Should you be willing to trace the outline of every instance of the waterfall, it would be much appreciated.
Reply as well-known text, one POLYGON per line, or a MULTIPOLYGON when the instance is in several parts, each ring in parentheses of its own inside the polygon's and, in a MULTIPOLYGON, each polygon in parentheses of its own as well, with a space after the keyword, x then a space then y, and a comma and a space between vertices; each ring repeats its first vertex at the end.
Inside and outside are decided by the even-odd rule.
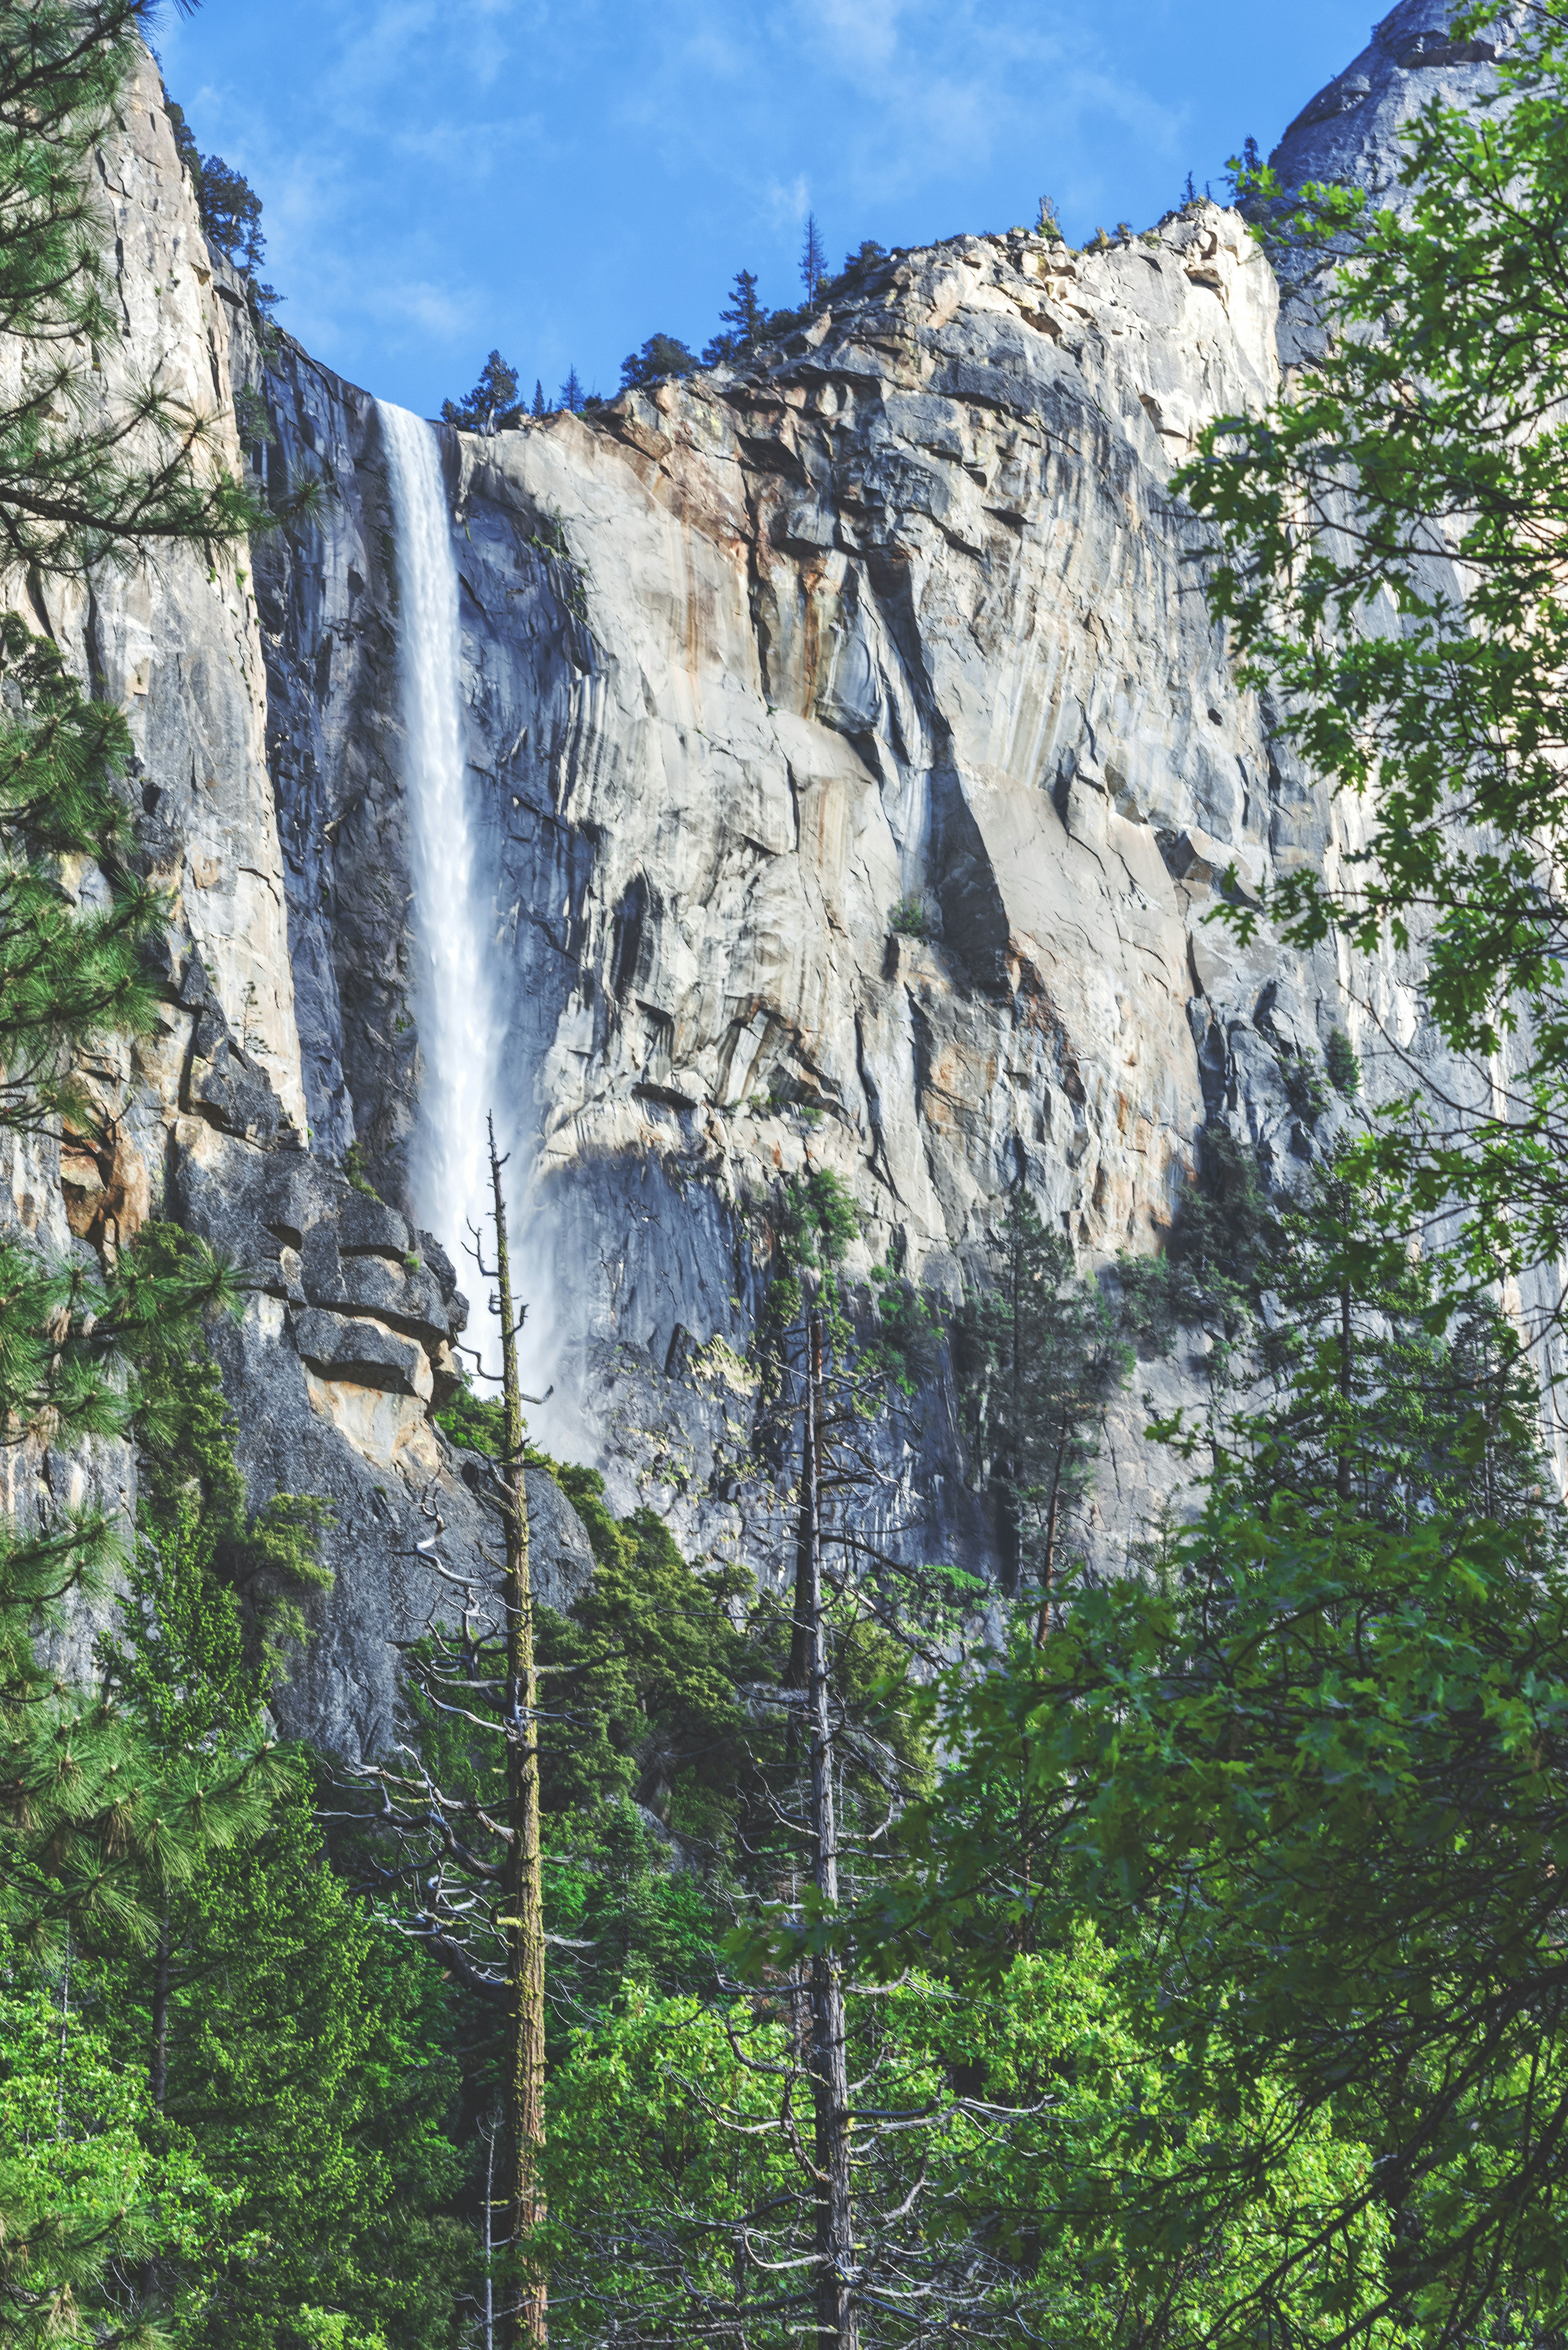
MULTIPOLYGON (((458 580, 437 435, 431 425, 398 407, 378 402, 391 487, 399 601, 399 670, 405 745, 404 789, 410 827, 414 916, 421 974, 416 1001, 424 1074, 410 1173, 417 1217, 449 1253, 465 1291, 483 1290, 465 1251, 471 1223, 486 1232, 491 1203, 485 1120, 493 1108, 500 1148, 506 1149, 505 1125, 497 1096, 503 1028, 495 990, 490 899, 468 786, 461 675, 458 580)), ((483 1341, 483 1326, 474 1326, 469 1339, 483 1341)))

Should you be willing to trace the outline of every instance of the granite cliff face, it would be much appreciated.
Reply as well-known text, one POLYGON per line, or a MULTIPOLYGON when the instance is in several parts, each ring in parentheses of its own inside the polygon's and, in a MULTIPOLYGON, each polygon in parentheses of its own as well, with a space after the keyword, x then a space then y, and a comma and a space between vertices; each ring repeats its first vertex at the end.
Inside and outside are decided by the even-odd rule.
MULTIPOLYGON (((564 415, 488 439, 441 436, 461 584, 469 765, 492 886, 475 918, 490 941, 507 1022, 498 1109, 517 1149, 537 1368, 557 1385, 540 1432, 605 1469, 613 1502, 654 1501, 693 1552, 737 1544, 750 1465, 746 1355, 769 1266, 770 1204, 781 1176, 834 1168, 860 1208, 865 1232, 849 1271, 886 1262, 950 1295, 1020 1174, 1088 1263, 1157 1249, 1215 1119, 1290 1181, 1330 1138, 1336 1114, 1303 1114, 1290 1073, 1347 1032, 1379 1084, 1379 1023, 1422 1045, 1409 974, 1350 972, 1206 922, 1229 868, 1241 889, 1341 847, 1340 821, 1237 687, 1209 625, 1191 519, 1168 490, 1211 415, 1269 397, 1281 366, 1280 286, 1234 213, 1206 204, 1101 254, 1000 235, 897 255, 788 343, 739 369, 628 395, 589 419, 564 415)), ((82 1240, 113 1244, 141 1215, 172 1212, 239 1256, 254 1284, 244 1325, 219 1338, 254 1498, 279 1489, 330 1493, 337 1584, 286 1701, 291 1722, 348 1745, 385 1734, 393 1689, 389 1640, 416 1627, 430 1588, 416 1545, 437 1505, 460 1546, 481 1537, 483 1504, 428 1418, 462 1325, 454 1274, 410 1191, 423 1075, 398 680, 396 544, 380 419, 365 395, 268 330, 201 244, 150 66, 121 140, 107 158, 134 351, 204 372, 224 406, 250 388, 271 419, 246 461, 279 495, 315 477, 327 494, 318 521, 275 534, 218 581, 170 571, 49 610, 50 622, 106 690, 129 699, 144 769, 148 852, 177 889, 166 1036, 104 1076, 123 1140, 62 1197, 82 1240), (347 1179, 352 1144, 379 1199, 347 1179)), ((1484 88, 1488 62, 1447 43, 1446 16, 1411 0, 1286 135, 1286 175, 1384 177, 1401 115, 1428 89, 1484 88)), ((967 1491, 948 1375, 933 1376, 895 1457, 926 1555, 989 1555, 979 1504, 967 1491)), ((1098 1549, 1123 1561, 1168 1473, 1139 1438, 1142 1391, 1175 1396, 1193 1374, 1183 1359, 1141 1366, 1101 1481, 1098 1549)), ((536 1479, 545 1596, 566 1596, 586 1562, 581 1529, 547 1481, 536 1479)), ((18 1169, 18 1212, 64 1232, 58 1173, 18 1169)), ((1285 359, 1310 317, 1310 287, 1286 286, 1285 359)))

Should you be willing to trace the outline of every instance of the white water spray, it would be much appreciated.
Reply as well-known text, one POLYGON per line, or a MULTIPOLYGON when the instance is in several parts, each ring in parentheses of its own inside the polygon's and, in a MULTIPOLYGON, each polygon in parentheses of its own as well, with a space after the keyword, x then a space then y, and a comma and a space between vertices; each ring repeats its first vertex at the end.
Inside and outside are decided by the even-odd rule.
MULTIPOLYGON (((491 1261, 486 1116, 494 1109, 499 1148, 509 1147, 497 1093, 503 1035, 487 917, 490 894, 479 858, 465 757, 457 574, 437 435, 429 423, 393 405, 377 403, 389 465, 399 594, 399 661, 405 739, 404 793, 410 817, 415 924, 423 969, 417 1003, 424 1071, 411 1175, 418 1220, 443 1244, 467 1292, 482 1288, 466 1251, 472 1224, 485 1234, 487 1261, 491 1261)), ((483 1313, 474 1314, 469 1339, 484 1337, 483 1313)))

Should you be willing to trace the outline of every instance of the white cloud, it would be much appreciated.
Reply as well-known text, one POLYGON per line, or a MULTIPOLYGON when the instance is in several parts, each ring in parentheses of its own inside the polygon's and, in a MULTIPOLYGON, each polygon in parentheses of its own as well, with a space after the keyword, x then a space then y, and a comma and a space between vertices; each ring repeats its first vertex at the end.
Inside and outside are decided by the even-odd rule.
MULTIPOLYGON (((1171 0, 227 0, 165 33, 165 58, 203 150, 220 151, 252 179, 265 203, 269 275, 289 298, 285 321, 329 363, 405 399, 427 399, 429 382, 461 377, 495 342, 527 373, 559 379, 569 360, 613 383, 618 354, 658 326, 701 342, 736 265, 758 269, 765 301, 794 300, 802 218, 815 209, 833 259, 868 233, 893 243, 1029 218, 1042 191, 1061 201, 1074 234, 1128 213, 1146 221, 1175 197, 1183 172, 1271 122, 1243 69, 1251 24, 1243 0, 1210 0, 1215 21, 1196 43, 1171 0)), ((1301 101, 1293 72, 1280 123, 1301 101)))

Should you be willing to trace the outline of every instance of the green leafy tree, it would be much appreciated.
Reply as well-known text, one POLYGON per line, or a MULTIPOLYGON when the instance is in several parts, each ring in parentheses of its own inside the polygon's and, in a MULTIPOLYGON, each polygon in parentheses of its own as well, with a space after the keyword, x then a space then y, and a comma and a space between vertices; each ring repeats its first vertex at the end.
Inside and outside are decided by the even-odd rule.
MULTIPOLYGON (((1220 2277, 1240 2290, 1271 2273, 1283 2247, 1309 2240, 1319 2207, 1365 2169, 1366 2149, 1324 2117, 1271 2173, 1268 2189, 1194 2229, 1173 2273, 1137 2223, 1145 2201, 1172 2195, 1194 2151, 1245 2153, 1269 2137, 1272 2087, 1232 2104, 1211 2096, 1149 2022, 1158 1983, 1137 1958, 1081 1924, 1047 1950, 1014 1957, 993 1991, 964 1991, 918 1970, 851 2011, 849 2059, 857 2091, 856 2283, 864 2339, 885 2345, 1044 2342, 1114 2350, 1138 2342, 1202 2339, 1220 2277)), ((781 2350, 813 2330, 811 2155, 791 2113, 801 2090, 800 2049, 778 1986, 721 2003, 644 1998, 578 2032, 555 2077, 551 2176, 556 2341, 587 2345, 625 2338, 781 2350)), ((1376 2297, 1388 2236, 1371 2212, 1331 2267, 1352 2307, 1376 2297)), ((1311 2339, 1311 2297, 1295 2293, 1274 2303, 1275 2339, 1311 2339)))
POLYGON ((1550 2340, 1568 2301, 1559 2253, 1560 2141, 1568 2123, 1568 1989, 1561 1964, 1563 1857, 1568 1849, 1568 1531, 1540 1453, 1535 1397, 1513 1333, 1495 1309, 1451 1311, 1437 1269, 1381 1241, 1379 1205, 1348 1182, 1341 1163, 1283 1222, 1264 1275, 1280 1309, 1252 1408, 1233 1415, 1193 1523, 1168 1539, 1157 1578, 1075 1591, 1052 1638, 950 1681, 941 1737, 961 1762, 935 1799, 906 1822, 908 1867, 866 1929, 879 1949, 991 1980, 1088 1909, 1116 1939, 1149 1936, 1160 1991, 1147 2016, 1167 2054, 1222 2111, 1270 2093, 1268 2126, 1249 2143, 1190 2148, 1167 2195, 1145 2197, 1139 2226, 1152 2256, 1176 2273, 1195 2237, 1272 2192, 1314 2133, 1329 2124, 1366 2148, 1266 2268, 1214 2293, 1199 2340, 1253 2343, 1276 2299, 1295 2300, 1329 2340, 1376 2342, 1386 2326, 1423 2344, 1490 2338, 1500 2325, 1550 2340), (1373 2277, 1354 2251, 1364 2227, 1379 2250, 1373 2277))
POLYGON ((134 833, 130 798, 118 777, 132 749, 124 716, 110 705, 86 699, 54 646, 30 635, 15 614, 0 623, 0 1120, 12 1130, 91 1120, 91 1105, 74 1064, 110 1034, 147 1034, 160 999, 143 953, 161 931, 165 902, 133 869, 134 833), (67 894, 58 881, 62 860, 88 860, 104 879, 103 891, 67 894))
MULTIPOLYGON (((1265 411, 1210 425, 1179 485, 1216 529, 1220 556, 1211 604, 1308 766, 1359 806, 1366 846, 1331 875, 1303 868, 1271 891, 1268 909, 1287 939, 1303 945, 1336 933, 1372 954, 1389 938, 1422 959, 1424 1001, 1442 1037, 1475 1066, 1476 1082, 1444 1099, 1412 1094, 1401 1118, 1376 1127, 1363 1154, 1406 1186, 1410 1218, 1465 1202, 1468 1271, 1481 1281, 1560 1256, 1568 1230, 1568 1028, 1561 893, 1542 879, 1562 868, 1568 827, 1561 761, 1568 605, 1563 585, 1568 445, 1558 407, 1568 323, 1559 292, 1568 250, 1568 156, 1561 132, 1568 88, 1568 25, 1558 8, 1542 7, 1499 46, 1500 102, 1467 110, 1428 100, 1402 132, 1399 206, 1374 209, 1361 192, 1310 187, 1288 205, 1266 170, 1251 175, 1264 235, 1298 237, 1335 265, 1322 282, 1325 335, 1265 411), (1502 1096, 1494 1107, 1491 1056, 1502 1053, 1502 1096)), ((1460 10, 1453 38, 1486 38, 1497 10, 1460 10)), ((1227 918, 1250 935, 1257 911, 1239 907, 1227 918)))
MULTIPOLYGON (((83 2008, 81 1975, 64 1964, 47 1975, 0 1930, 0 2340, 31 2350, 73 2344, 151 2344, 158 2339, 142 2323, 132 2277, 153 2261, 198 2263, 204 2245, 231 2218, 232 2203, 183 2144, 156 2147, 144 2075, 118 2063, 112 2039, 90 2004, 83 2008)), ((200 2293, 186 2291, 171 2314, 182 2321, 200 2311, 200 2293)))
POLYGON ((877 269, 888 257, 887 249, 876 239, 864 239, 860 245, 846 255, 839 278, 835 282, 838 285, 852 284, 877 269))
MULTIPOLYGON (((317 1563, 319 1537, 332 1517, 329 1505, 315 1498, 279 1494, 253 1513, 232 1443, 237 1423, 199 1327, 159 1336, 140 1393, 137 1544, 119 1611, 122 1638, 105 1640, 100 1658, 109 1679, 149 1732, 169 1749, 242 1743, 254 1735, 258 1713, 286 1673, 287 1649, 307 1637, 298 1598, 306 1590, 330 1586, 331 1575, 317 1563)), ((201 1265, 201 1251, 179 1227, 152 1223, 136 1236, 134 1261, 150 1279, 173 1280, 201 1265)))
MULTIPOLYGON (((110 237, 93 159, 134 57, 136 7, 20 0, 0 13, 0 334, 11 349, 0 413, 0 567, 41 579, 183 540, 213 554, 260 518, 247 495, 208 452, 213 419, 172 401, 155 384, 122 396, 102 391, 92 361, 119 334, 103 256, 110 237)), ((119 1526, 90 1506, 13 1515, 0 1530, 0 1922, 29 1964, 63 1959, 72 1947, 151 1940, 166 1894, 265 1818, 278 1776, 265 1741, 221 1752, 198 1743, 166 1750, 111 1693, 72 1690, 40 1652, 69 1598, 101 1590, 122 1549, 119 1526)), ((131 868, 130 797, 119 774, 130 745, 122 719, 83 697, 56 656, 9 619, 0 628, 5 691, 0 731, 0 1123, 12 1129, 99 1139, 93 1098, 75 1073, 82 1055, 112 1036, 150 1027, 157 1001, 141 960, 162 911, 131 868)), ((229 1290, 223 1269, 202 1250, 171 1271, 130 1250, 104 1268, 82 1253, 56 1263, 25 1233, 0 1242, 0 1423, 12 1453, 130 1434, 156 1358, 229 1290)), ((76 2247, 50 2291, 83 2309, 114 2253, 113 2230, 80 2225, 97 2188, 76 2189, 39 2140, 26 2139, 8 2162, 0 2221, 16 2271, 29 2244, 47 2274, 45 2244, 76 2247)), ((139 2213, 146 2168, 126 2172, 124 2244, 151 2241, 139 2213)), ((56 2332, 78 2322, 61 2301, 56 2332)))
MULTIPOLYGON (((186 2309, 178 2340, 194 2350, 306 2350, 326 2318, 400 2350, 444 2338, 472 2259, 468 2231, 446 2210, 461 2178, 462 2158, 448 2132, 460 2070, 438 1978, 371 1918, 326 1864, 309 1775, 303 1768, 260 1832, 200 1873, 182 1904, 167 2012, 164 2074, 156 2112, 143 2116, 142 2137, 152 2155, 181 2154, 213 2189, 221 2211, 201 2243, 156 2252, 144 2283, 150 2304, 186 2309)), ((103 2001, 118 2051, 133 2075, 143 2061, 150 2018, 140 1977, 122 1963, 104 1970, 103 2001)))
MULTIPOLYGON (((460 2164, 441 2125, 457 2079, 432 1980, 370 1920, 326 1866, 309 1771, 296 1755, 275 1770, 269 1798, 221 1848, 153 1881, 157 1941, 149 1952, 90 1912, 76 1919, 71 1996, 127 2083, 137 2143, 123 2155, 122 2217, 98 2229, 99 2282, 89 2262, 75 2291, 84 2326, 173 2327, 191 2350, 218 2343, 301 2350, 334 2322, 385 2346, 422 2344, 449 2314, 466 2251, 464 2231, 440 2213, 460 2164), (149 2225, 138 2213, 136 2181, 188 2178, 204 2193, 201 2228, 149 2225)), ((302 1629, 296 1596, 325 1578, 314 1555, 325 1507, 285 1495, 253 1513, 232 1444, 235 1423, 199 1331, 175 1326, 141 1345, 138 1542, 119 1608, 121 1637, 103 1643, 106 1686, 138 1737, 137 1762, 167 1776, 171 1758, 244 1756, 260 1736, 257 1717, 302 1629)), ((149 1227, 130 1253, 152 1278, 169 1278, 193 1253, 193 1243, 171 1227, 149 1227)), ((42 2147, 16 2166, 46 2210, 54 2178, 42 2147)))

